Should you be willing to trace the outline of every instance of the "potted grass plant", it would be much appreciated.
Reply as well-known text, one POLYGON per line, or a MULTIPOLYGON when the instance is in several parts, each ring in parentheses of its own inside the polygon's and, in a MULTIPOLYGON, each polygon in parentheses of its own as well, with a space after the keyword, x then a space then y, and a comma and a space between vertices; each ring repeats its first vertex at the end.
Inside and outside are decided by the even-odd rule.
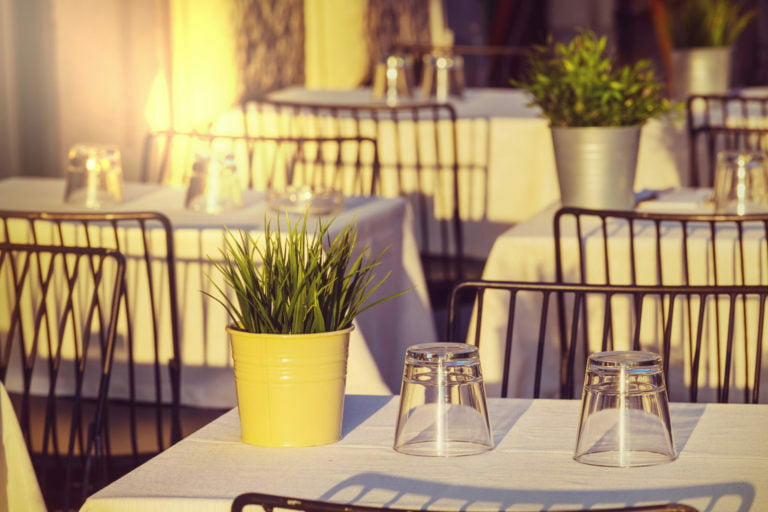
POLYGON ((632 65, 616 67, 607 52, 607 40, 588 30, 581 30, 569 43, 555 43, 534 47, 528 59, 529 67, 524 80, 511 82, 532 95, 531 106, 536 106, 550 122, 562 205, 609 209, 628 209, 634 206, 633 190, 641 127, 649 119, 667 114, 673 109, 663 93, 663 85, 656 77, 649 61, 641 60, 632 65))
POLYGON ((732 45, 754 17, 757 12, 753 9, 747 9, 739 0, 680 0, 670 4, 668 19, 669 38, 672 46, 671 57, 673 80, 673 98, 683 102, 690 94, 726 94, 729 88, 732 45))
POLYGON ((267 220, 263 237, 255 237, 245 231, 229 232, 219 263, 214 261, 214 268, 223 279, 223 285, 217 284, 211 275, 216 294, 210 296, 225 307, 231 320, 227 329, 232 349, 242 440, 247 443, 263 446, 309 446, 333 443, 340 438, 349 339, 355 316, 404 292, 371 301, 374 293, 388 277, 377 278, 374 272, 383 254, 371 255, 368 248, 357 251, 357 224, 348 224, 334 238, 328 234, 333 220, 317 218, 311 230, 307 214, 300 221, 287 218, 287 229, 283 232, 278 221, 274 226, 267 220))

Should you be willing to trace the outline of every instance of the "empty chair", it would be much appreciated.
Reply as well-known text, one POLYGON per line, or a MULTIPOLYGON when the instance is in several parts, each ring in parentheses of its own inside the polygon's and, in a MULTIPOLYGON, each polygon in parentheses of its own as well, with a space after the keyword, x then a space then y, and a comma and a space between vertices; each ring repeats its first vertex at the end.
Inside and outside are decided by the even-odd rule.
POLYGON ((478 345, 488 388, 505 396, 574 398, 579 396, 587 354, 608 350, 647 350, 662 355, 671 401, 708 401, 757 403, 760 399, 760 388, 768 378, 763 360, 767 286, 670 286, 602 285, 489 281, 468 281, 459 284, 452 293, 447 338, 478 345), (464 294, 475 300, 475 313, 471 326, 463 325, 458 310, 459 299, 464 294))
POLYGON ((0 376, 15 402, 20 425, 49 510, 76 508, 91 493, 105 483, 106 403, 114 351, 118 312, 125 272, 125 259, 115 250, 0 243, 0 279, 3 283, 0 305, 0 376))
POLYGON ((433 302, 444 302, 452 284, 472 271, 479 275, 479 268, 472 268, 464 256, 464 233, 460 215, 458 163, 456 136, 456 111, 450 104, 406 104, 391 106, 375 104, 357 105, 338 105, 272 101, 268 102, 250 102, 243 105, 243 117, 248 136, 289 135, 295 137, 368 137, 376 140, 378 146, 381 184, 376 194, 391 197, 401 196, 408 199, 415 215, 415 230, 433 302))
MULTIPOLYGON (((375 507, 324 501, 302 499, 257 493, 245 493, 236 497, 231 508, 231 512, 246 512, 246 510, 258 510, 262 509, 266 512, 271 512, 275 509, 281 509, 308 512, 406 512, 414 509, 408 509, 388 507, 375 507)), ((625 507, 605 509, 599 509, 606 512, 696 512, 695 508, 685 505, 669 504, 635 507, 625 507)))
POLYGON ((297 179, 339 190, 348 195, 370 196, 378 186, 379 173, 378 164, 378 150, 374 139, 358 136, 343 137, 337 136, 300 137, 286 136, 244 136, 167 130, 147 133, 142 164, 141 180, 146 182, 169 183, 187 183, 200 157, 206 158, 216 153, 233 155, 242 188, 263 190, 274 180, 297 179))
POLYGON ((611 211, 564 207, 555 212, 554 221, 556 280, 560 282, 570 282, 604 284, 768 284, 768 252, 768 214, 749 214, 662 213, 641 211, 611 211))
MULTIPOLYGON (((146 212, 105 213, 61 213, 0 211, 0 241, 71 247, 103 247, 118 250, 126 259, 126 282, 121 288, 119 321, 114 363, 109 394, 110 408, 106 419, 108 426, 106 447, 111 478, 117 477, 168 447, 182 437, 180 396, 181 388, 179 333, 176 274, 171 222, 162 214, 146 212)), ((184 427, 187 433, 193 431, 205 422, 184 427)))
POLYGON ((718 152, 724 150, 739 150, 762 151, 766 149, 766 136, 768 136, 768 97, 743 96, 694 95, 687 99, 687 117, 690 169, 689 185, 694 186, 712 186, 714 181, 716 158, 718 152))

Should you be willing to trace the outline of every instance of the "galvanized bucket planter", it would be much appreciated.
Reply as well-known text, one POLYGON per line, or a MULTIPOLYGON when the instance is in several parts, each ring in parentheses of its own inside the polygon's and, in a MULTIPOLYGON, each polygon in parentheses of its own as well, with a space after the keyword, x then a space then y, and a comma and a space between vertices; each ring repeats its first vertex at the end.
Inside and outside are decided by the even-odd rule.
POLYGON ((627 127, 564 127, 551 129, 562 205, 596 209, 628 210, 634 208, 634 184, 641 126, 627 127))
POLYGON ((726 94, 729 89, 731 58, 731 46, 724 47, 709 47, 677 48, 672 50, 671 57, 673 76, 673 98, 679 101, 685 101, 690 94, 726 94))

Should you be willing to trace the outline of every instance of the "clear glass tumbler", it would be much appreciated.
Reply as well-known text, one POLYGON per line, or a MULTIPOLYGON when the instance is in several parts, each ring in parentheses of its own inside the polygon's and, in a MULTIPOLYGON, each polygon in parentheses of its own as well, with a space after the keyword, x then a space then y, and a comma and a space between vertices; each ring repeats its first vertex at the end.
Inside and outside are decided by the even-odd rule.
POLYGON ((715 209, 717 213, 734 213, 739 215, 768 212, 768 167, 766 167, 766 155, 760 152, 720 151, 717 156, 717 163, 715 171, 714 193, 715 209))
POLYGON ((399 55, 386 55, 379 60, 374 69, 374 80, 372 92, 372 96, 374 100, 383 100, 390 105, 394 105, 403 99, 408 99, 413 96, 412 85, 413 67, 411 61, 407 56, 399 55))
POLYGON ((484 384, 477 347, 459 343, 433 343, 410 346, 406 352, 399 411, 394 444, 394 450, 405 454, 429 456, 452 456, 469 455, 484 452, 493 448, 493 444, 487 410, 484 384))
POLYGON ((241 208, 243 204, 242 199, 242 185, 237 174, 237 168, 233 154, 229 153, 198 153, 195 157, 195 161, 187 192, 186 207, 191 210, 211 214, 216 214, 241 208))
POLYGON ((120 152, 117 146, 102 144, 75 144, 70 149, 68 153, 64 200, 66 203, 78 205, 90 209, 100 209, 118 204, 123 201, 123 177, 120 152))
POLYGON ((639 351, 597 352, 589 356, 582 398, 582 409, 574 459, 583 463, 602 466, 628 467, 650 465, 673 461, 676 457, 670 422, 667 393, 661 358, 655 353, 639 351))

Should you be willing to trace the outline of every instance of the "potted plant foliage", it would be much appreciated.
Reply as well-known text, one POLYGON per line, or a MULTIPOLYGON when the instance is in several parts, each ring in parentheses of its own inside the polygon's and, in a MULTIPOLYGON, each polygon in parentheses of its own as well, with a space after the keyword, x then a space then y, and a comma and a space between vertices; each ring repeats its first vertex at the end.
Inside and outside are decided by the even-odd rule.
POLYGON ((384 253, 372 256, 367 247, 361 251, 356 250, 357 224, 349 224, 333 238, 328 233, 333 221, 317 218, 314 230, 308 229, 308 215, 301 220, 287 219, 287 229, 282 233, 279 221, 274 228, 268 220, 263 237, 255 238, 246 231, 229 232, 220 262, 214 262, 214 267, 223 278, 224 285, 218 285, 210 275, 218 296, 211 296, 225 307, 232 322, 227 329, 231 343, 241 426, 241 437, 244 442, 264 446, 309 446, 332 443, 340 439, 349 337, 356 315, 399 294, 372 301, 371 296, 389 276, 378 279, 374 273, 384 253))
POLYGON ((512 83, 533 95, 531 105, 539 107, 543 115, 549 119, 552 134, 562 205, 609 209, 628 209, 634 206, 633 188, 641 127, 648 119, 669 113, 672 107, 663 94, 663 86, 657 79, 649 62, 644 60, 624 67, 615 67, 606 50, 606 37, 597 37, 593 31, 582 30, 569 43, 552 43, 534 48, 529 58, 529 68, 524 81, 512 83))
POLYGON ((748 10, 737 0, 684 0, 671 3, 668 17, 670 42, 672 46, 671 55, 673 82, 673 97, 683 102, 690 94, 725 94, 729 88, 732 45, 755 15, 755 10, 748 10))

